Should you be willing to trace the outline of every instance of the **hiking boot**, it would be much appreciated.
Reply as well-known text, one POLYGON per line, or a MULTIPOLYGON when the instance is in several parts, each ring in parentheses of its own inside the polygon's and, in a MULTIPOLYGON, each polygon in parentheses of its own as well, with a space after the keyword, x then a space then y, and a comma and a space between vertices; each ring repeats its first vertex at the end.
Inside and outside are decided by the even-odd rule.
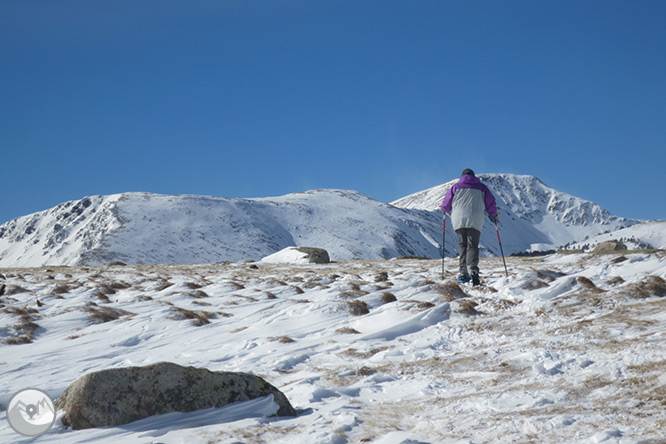
POLYGON ((478 272, 473 272, 471 276, 472 284, 473 286, 477 286, 481 284, 480 281, 479 277, 478 272))
POLYGON ((470 281, 470 276, 466 274, 460 274, 457 279, 457 282, 466 283, 470 281))

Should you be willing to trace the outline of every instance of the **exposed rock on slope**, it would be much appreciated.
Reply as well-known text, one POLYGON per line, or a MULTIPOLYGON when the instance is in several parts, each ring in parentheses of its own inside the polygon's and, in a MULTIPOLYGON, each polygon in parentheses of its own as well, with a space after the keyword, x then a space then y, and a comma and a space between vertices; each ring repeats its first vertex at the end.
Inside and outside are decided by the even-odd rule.
POLYGON ((129 367, 99 371, 87 375, 74 382, 56 401, 56 408, 66 411, 62 422, 76 430, 95 427, 125 424, 154 415, 172 412, 186 412, 210 408, 272 395, 278 416, 296 416, 296 412, 287 399, 280 391, 259 377, 243 373, 213 372, 203 368, 185 367, 171 363, 164 362, 142 367, 129 367))

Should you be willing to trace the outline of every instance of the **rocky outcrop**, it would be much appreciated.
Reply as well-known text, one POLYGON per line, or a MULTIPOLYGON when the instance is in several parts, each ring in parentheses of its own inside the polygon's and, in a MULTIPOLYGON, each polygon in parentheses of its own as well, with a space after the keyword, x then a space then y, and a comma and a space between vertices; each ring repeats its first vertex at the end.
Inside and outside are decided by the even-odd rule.
POLYGON ((274 401, 279 407, 276 414, 280 416, 296 416, 296 412, 282 392, 259 377, 242 373, 214 372, 204 368, 185 367, 172 363, 162 362, 143 367, 132 367, 104 370, 86 375, 71 384, 56 401, 56 409, 65 411, 62 423, 77 430, 88 428, 125 424, 154 415, 172 412, 187 412, 226 405, 272 395, 274 401))
POLYGON ((627 250, 627 246, 622 243, 617 241, 605 241, 598 244, 592 251, 594 253, 600 253, 618 251, 622 251, 627 250))
POLYGON ((330 258, 328 253, 325 249, 310 247, 298 247, 297 250, 305 254, 307 259, 312 263, 319 264, 323 264, 330 263, 330 258))

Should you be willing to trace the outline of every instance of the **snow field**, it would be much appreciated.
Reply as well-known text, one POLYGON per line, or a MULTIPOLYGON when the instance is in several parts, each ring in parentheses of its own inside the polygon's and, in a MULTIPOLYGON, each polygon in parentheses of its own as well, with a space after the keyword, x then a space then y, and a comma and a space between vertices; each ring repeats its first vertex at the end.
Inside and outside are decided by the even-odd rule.
POLYGON ((275 405, 270 398, 192 413, 175 413, 149 418, 125 426, 73 432, 59 422, 39 442, 244 443, 465 443, 500 442, 624 443, 657 442, 666 435, 666 298, 666 256, 660 253, 626 255, 557 255, 544 258, 507 258, 511 277, 505 277, 501 258, 482 259, 481 269, 488 286, 479 288, 455 284, 455 259, 446 259, 446 281, 441 280, 441 262, 429 260, 354 261, 322 265, 276 263, 116 267, 62 267, 0 270, 6 290, 0 298, 0 340, 11 343, 27 339, 29 330, 20 324, 36 324, 31 343, 0 345, 0 442, 33 442, 14 433, 6 422, 4 408, 13 394, 24 387, 40 387, 56 398, 72 382, 90 371, 167 361, 225 371, 256 373, 283 391, 300 414, 295 418, 271 418, 275 405))

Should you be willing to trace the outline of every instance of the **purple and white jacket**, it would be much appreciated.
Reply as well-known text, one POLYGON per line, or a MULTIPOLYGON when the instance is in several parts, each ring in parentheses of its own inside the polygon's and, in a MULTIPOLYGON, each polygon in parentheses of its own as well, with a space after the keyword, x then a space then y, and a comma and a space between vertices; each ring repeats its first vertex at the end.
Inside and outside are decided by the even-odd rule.
POLYGON ((441 209, 446 213, 451 211, 451 219, 454 230, 465 228, 472 228, 482 232, 484 221, 484 211, 488 213, 490 217, 495 217, 497 213, 495 198, 488 188, 474 175, 466 174, 461 177, 459 181, 448 190, 441 205, 441 209))

